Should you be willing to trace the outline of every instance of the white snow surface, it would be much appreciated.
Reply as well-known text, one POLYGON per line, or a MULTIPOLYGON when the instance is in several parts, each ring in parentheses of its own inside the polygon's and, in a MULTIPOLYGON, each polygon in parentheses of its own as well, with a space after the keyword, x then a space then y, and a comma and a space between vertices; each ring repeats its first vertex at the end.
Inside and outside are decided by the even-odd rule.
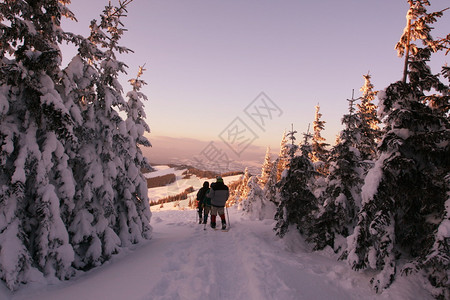
MULTIPOLYGON (((169 174, 173 173, 177 173, 176 172, 175 168, 172 168, 168 166, 164 165, 157 165, 159 166, 154 166, 152 167, 156 170, 153 172, 152 172, 144 174, 145 178, 152 178, 169 174)), ((177 171, 181 174, 184 170, 179 170, 177 171)))
MULTIPOLYGON (((275 223, 272 219, 261 220, 251 220, 235 207, 228 208, 230 225, 229 232, 216 231, 203 225, 197 224, 197 212, 186 207, 188 200, 184 200, 177 208, 169 203, 162 209, 152 206, 153 239, 123 251, 101 266, 86 272, 81 272, 69 281, 47 280, 33 282, 13 293, 8 290, 4 283, 0 283, 0 299, 21 300, 29 299, 38 300, 61 299, 68 300, 91 299, 126 300, 223 299, 284 299, 434 299, 422 287, 421 281, 413 276, 398 278, 389 289, 377 295, 368 284, 373 273, 359 273, 351 270, 345 262, 337 261, 331 251, 311 252, 309 247, 293 227, 283 239, 277 238, 273 230, 275 223)), ((225 178, 225 182, 230 182, 231 178, 225 178)), ((154 191, 150 188, 149 195, 154 191)), ((202 183, 203 179, 197 180, 202 183)))

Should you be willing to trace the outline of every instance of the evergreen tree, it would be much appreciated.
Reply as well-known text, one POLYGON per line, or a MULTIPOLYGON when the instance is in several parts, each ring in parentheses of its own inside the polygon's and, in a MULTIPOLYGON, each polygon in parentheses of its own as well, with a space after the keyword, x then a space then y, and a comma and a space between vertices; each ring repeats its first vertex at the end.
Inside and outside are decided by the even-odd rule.
POLYGON ((263 191, 258 182, 258 178, 255 176, 251 176, 248 182, 248 186, 249 192, 247 198, 243 200, 242 205, 242 209, 251 219, 262 220, 268 218, 273 218, 275 208, 274 204, 266 199, 263 191))
MULTIPOLYGON (((431 284, 438 289, 433 294, 439 299, 449 299, 449 277, 448 270, 450 270, 449 243, 450 235, 449 231, 450 225, 450 174, 448 174, 444 179, 447 187, 447 196, 444 206, 445 209, 437 229, 434 233, 434 238, 426 253, 419 261, 419 266, 425 269, 431 284)), ((405 272, 411 272, 407 268, 403 268, 405 272)), ((413 264, 412 269, 417 269, 413 264)))
POLYGON ((116 181, 121 161, 116 150, 123 152, 115 129, 124 127, 123 121, 118 115, 117 111, 123 109, 125 102, 121 95, 122 88, 117 80, 118 72, 124 72, 123 65, 117 62, 115 58, 115 53, 120 35, 116 35, 117 17, 120 11, 114 14, 114 8, 109 4, 104 11, 99 25, 94 19, 90 24, 91 32, 88 40, 80 45, 79 53, 83 54, 82 60, 84 74, 79 74, 81 78, 86 77, 90 78, 89 93, 83 99, 81 108, 83 117, 83 123, 78 131, 80 143, 79 150, 80 155, 76 159, 74 164, 79 166, 80 171, 76 174, 82 178, 77 178, 77 189, 75 215, 69 229, 71 233, 76 255, 74 264, 77 268, 86 269, 99 265, 109 258, 111 254, 118 252, 121 244, 120 233, 111 228, 122 228, 124 224, 117 225, 119 214, 115 201, 118 196, 116 181))
POLYGON ((389 286, 395 278, 397 265, 396 256, 401 254, 412 262, 401 271, 407 273, 415 269, 424 269, 431 283, 439 293, 436 297, 448 298, 449 234, 437 231, 442 224, 448 224, 448 216, 445 206, 448 188, 443 180, 449 173, 449 162, 447 157, 450 149, 447 142, 450 138, 448 118, 439 109, 435 109, 424 93, 432 88, 447 97, 449 87, 440 82, 439 76, 433 75, 427 64, 432 52, 437 50, 432 42, 429 24, 435 22, 437 17, 442 16, 442 12, 427 14, 424 5, 429 5, 428 1, 409 1, 408 25, 397 47, 400 54, 406 55, 407 75, 404 80, 391 84, 380 96, 380 115, 385 125, 385 131, 378 149, 380 156, 366 178, 362 191, 362 207, 354 233, 348 238, 349 250, 348 261, 353 268, 358 269, 370 268, 381 271, 371 281, 375 290, 380 291, 389 286), (409 41, 422 38, 425 48, 420 48, 409 41), (437 260, 428 260, 428 254, 437 260), (441 262, 436 266, 435 261, 441 262))
POLYGON ((146 117, 142 100, 147 100, 147 97, 140 90, 146 83, 140 78, 144 71, 143 67, 140 67, 137 77, 129 81, 133 88, 127 95, 129 99, 127 105, 127 118, 126 122, 128 142, 126 147, 127 151, 127 160, 125 164, 125 169, 129 174, 120 178, 129 178, 128 185, 128 191, 131 195, 131 199, 127 199, 126 207, 131 208, 134 204, 137 215, 131 216, 138 227, 141 235, 145 238, 150 238, 151 231, 150 222, 151 215, 148 203, 149 203, 148 196, 147 182, 140 170, 145 169, 152 169, 147 160, 143 155, 140 146, 148 147, 152 145, 144 135, 145 132, 150 132, 150 129, 144 119, 146 117))
POLYGON ((147 191, 139 169, 146 164, 138 147, 147 143, 142 135, 146 127, 140 99, 144 96, 137 91, 142 82, 137 81, 128 103, 123 100, 117 78, 118 72, 124 72, 124 63, 116 61, 114 52, 127 50, 116 45, 122 33, 120 19, 129 1, 120 4, 120 8, 106 7, 100 26, 94 20, 91 24, 92 33, 89 39, 63 31, 60 27, 60 19, 62 15, 74 18, 72 14, 65 6, 69 1, 46 0, 32 3, 12 1, 0 4, 0 19, 9 22, 0 28, 0 74, 0 160, 2 165, 0 176, 0 276, 11 290, 41 274, 64 279, 73 274, 73 268, 84 269, 101 264, 128 241, 135 242, 148 237, 150 232, 147 191), (61 55, 58 44, 63 41, 75 44, 79 50, 66 69, 61 70, 61 55), (126 123, 118 113, 122 109, 128 117, 126 123))
POLYGON ((363 76, 365 81, 364 85, 360 89, 363 94, 361 98, 361 103, 357 105, 359 121, 358 126, 360 135, 360 139, 356 145, 359 150, 362 160, 374 160, 376 157, 376 149, 381 133, 381 131, 378 125, 380 122, 377 116, 377 106, 372 102, 375 98, 377 92, 373 91, 373 85, 370 80, 371 76, 367 74, 363 76))
POLYGON ((295 135, 296 131, 291 130, 288 134, 292 142, 289 146, 289 154, 290 158, 287 171, 282 178, 280 183, 280 202, 275 215, 276 225, 274 229, 279 237, 283 237, 287 232, 290 225, 295 225, 299 232, 308 236, 311 232, 313 216, 313 212, 317 207, 317 200, 312 191, 312 187, 316 173, 313 165, 309 157, 311 151, 311 147, 308 143, 304 143, 301 147, 301 155, 296 155, 298 147, 295 143, 295 135))
POLYGON ((241 182, 238 188, 238 193, 239 201, 241 202, 242 200, 247 198, 249 191, 248 186, 248 182, 251 176, 249 172, 247 167, 246 166, 244 173, 241 178, 240 180, 241 182))
POLYGON ((77 181, 77 200, 74 219, 70 226, 76 255, 75 264, 78 268, 87 269, 102 263, 121 248, 149 237, 150 227, 148 223, 150 215, 146 193, 146 187, 142 182, 140 171, 144 161, 138 145, 148 143, 142 134, 148 128, 143 120, 142 104, 139 99, 144 97, 138 90, 143 83, 139 78, 133 80, 133 90, 129 95, 130 99, 128 103, 122 98, 122 88, 118 80, 119 73, 125 73, 125 64, 117 60, 116 53, 124 53, 131 51, 118 43, 124 31, 120 20, 126 11, 126 6, 132 1, 120 2, 120 7, 106 6, 99 23, 92 21, 90 39, 81 44, 79 51, 83 56, 82 61, 84 73, 80 77, 90 77, 90 86, 86 87, 90 93, 84 96, 81 108, 84 122, 78 131, 80 143, 79 151, 80 155, 74 164, 80 169, 77 173, 81 178, 77 181), (124 111, 127 116, 126 122, 120 116, 118 111, 124 111))
POLYGON ((71 211, 64 211, 60 206, 60 200, 64 202, 73 201, 74 181, 71 171, 67 167, 69 157, 65 150, 65 146, 70 140, 74 140, 73 124, 70 113, 57 89, 59 83, 61 56, 58 43, 66 38, 60 27, 61 15, 71 14, 63 5, 68 2, 47 0, 33 3, 9 1, 0 4, 0 18, 2 22, 0 38, 0 102, 0 143, 1 147, 0 160, 2 165, 0 173, 0 276, 10 289, 16 289, 20 283, 28 281, 36 272, 41 272, 45 275, 66 278, 72 274, 71 265, 74 255, 63 219, 71 211))
POLYGON ((289 149, 287 145, 287 142, 286 131, 284 131, 281 142, 280 143, 280 149, 278 157, 277 170, 277 181, 281 180, 282 173, 287 167, 289 156, 288 158, 288 153, 289 149))
POLYGON ((360 135, 359 120, 359 116, 354 113, 354 106, 355 99, 351 98, 350 102, 349 113, 342 118, 342 123, 346 126, 341 132, 338 140, 338 144, 332 148, 328 162, 329 166, 329 173, 326 179, 327 187, 323 197, 323 205, 320 209, 315 223, 314 234, 310 240, 314 245, 314 249, 322 249, 328 245, 333 248, 336 252, 343 252, 346 248, 345 238, 352 232, 357 220, 356 215, 360 205, 360 190, 363 182, 362 178, 363 174, 360 155, 356 145, 358 144, 360 135))
POLYGON ((279 162, 279 158, 278 157, 272 165, 267 182, 263 189, 264 195, 266 199, 272 202, 273 202, 277 207, 280 201, 279 190, 277 186, 277 171, 278 171, 277 167, 279 162))
POLYGON ((270 147, 267 147, 266 153, 262 167, 261 173, 260 177, 259 182, 262 188, 264 188, 269 178, 273 163, 272 164, 271 158, 270 147))
POLYGON ((313 129, 314 133, 312 139, 312 150, 310 156, 311 160, 315 165, 318 172, 322 174, 327 174, 327 167, 326 162, 328 158, 328 151, 326 148, 330 144, 324 143, 325 139, 321 136, 321 131, 323 131, 325 127, 324 126, 326 122, 321 119, 322 115, 320 112, 320 106, 318 105, 314 107, 316 108, 315 115, 315 119, 313 123, 313 129))

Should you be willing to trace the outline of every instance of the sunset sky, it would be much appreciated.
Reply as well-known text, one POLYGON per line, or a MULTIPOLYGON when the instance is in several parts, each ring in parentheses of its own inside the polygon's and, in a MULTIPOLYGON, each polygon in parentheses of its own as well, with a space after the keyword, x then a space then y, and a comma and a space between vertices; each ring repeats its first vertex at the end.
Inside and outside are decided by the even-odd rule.
MULTIPOLYGON (((135 0, 128 6, 128 17, 122 21, 128 30, 121 43, 135 52, 119 58, 128 64, 130 78, 136 74, 139 65, 146 63, 144 77, 148 84, 143 91, 150 98, 146 105, 147 121, 151 128, 155 152, 160 141, 164 141, 160 148, 183 148, 183 140, 201 140, 200 152, 210 141, 237 160, 250 146, 278 148, 283 131, 292 127, 299 132, 304 132, 314 119, 315 105, 320 104, 323 121, 327 121, 323 135, 329 144, 334 144, 336 134, 341 128, 340 119, 347 111, 347 100, 355 89, 355 97, 359 97, 364 75, 369 71, 376 90, 383 89, 390 83, 401 79, 403 59, 399 58, 394 48, 406 24, 405 16, 408 7, 407 0, 323 0, 319 1, 227 0, 135 0), (244 127, 248 134, 239 149, 226 143, 228 130, 244 127), (251 112, 257 104, 266 103, 266 109, 258 111, 268 117, 259 118, 251 112), (169 146, 167 137, 180 142, 169 146)), ((75 0, 69 7, 76 15, 79 23, 64 21, 63 29, 87 36, 90 20, 97 17, 107 1, 75 0)), ((444 37, 450 27, 450 18, 448 12, 435 26, 434 37, 444 37)), ((433 58, 433 71, 437 72, 449 58, 442 55, 433 58)), ((432 0, 431 12, 449 6, 448 0, 432 0)), ((122 81, 125 91, 129 88, 124 77, 122 81)))

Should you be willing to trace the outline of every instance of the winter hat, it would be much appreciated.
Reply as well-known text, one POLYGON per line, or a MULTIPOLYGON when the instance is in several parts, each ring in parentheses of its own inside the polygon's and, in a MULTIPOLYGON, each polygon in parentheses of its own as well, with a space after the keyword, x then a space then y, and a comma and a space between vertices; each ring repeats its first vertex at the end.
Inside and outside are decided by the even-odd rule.
POLYGON ((209 183, 210 182, 206 181, 203 183, 203 187, 205 188, 209 188, 209 183))
POLYGON ((222 176, 221 178, 220 176, 216 178, 216 182, 222 182, 223 184, 223 181, 222 176))

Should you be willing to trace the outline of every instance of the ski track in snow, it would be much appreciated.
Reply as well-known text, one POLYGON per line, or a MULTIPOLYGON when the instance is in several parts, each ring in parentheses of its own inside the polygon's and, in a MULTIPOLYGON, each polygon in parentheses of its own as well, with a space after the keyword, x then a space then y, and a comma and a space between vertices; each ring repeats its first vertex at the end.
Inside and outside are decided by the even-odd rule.
MULTIPOLYGON (((418 295, 412 290, 410 297, 403 291, 376 295, 368 284, 369 277, 352 271, 343 263, 319 254, 308 252, 304 243, 300 241, 287 242, 276 237, 272 229, 274 224, 272 220, 258 221, 251 221, 242 216, 235 208, 230 208, 231 228, 229 232, 215 231, 195 223, 196 211, 190 210, 180 211, 170 210, 153 213, 152 224, 154 228, 153 239, 134 249, 124 251, 102 266, 82 274, 71 280, 50 285, 43 283, 34 283, 14 293, 0 289, 0 298, 5 295, 10 300, 95 299, 159 300, 198 299, 244 299, 248 300, 275 299, 347 299, 429 299, 426 294, 418 295)), ((407 284, 405 290, 410 288, 407 284)))

